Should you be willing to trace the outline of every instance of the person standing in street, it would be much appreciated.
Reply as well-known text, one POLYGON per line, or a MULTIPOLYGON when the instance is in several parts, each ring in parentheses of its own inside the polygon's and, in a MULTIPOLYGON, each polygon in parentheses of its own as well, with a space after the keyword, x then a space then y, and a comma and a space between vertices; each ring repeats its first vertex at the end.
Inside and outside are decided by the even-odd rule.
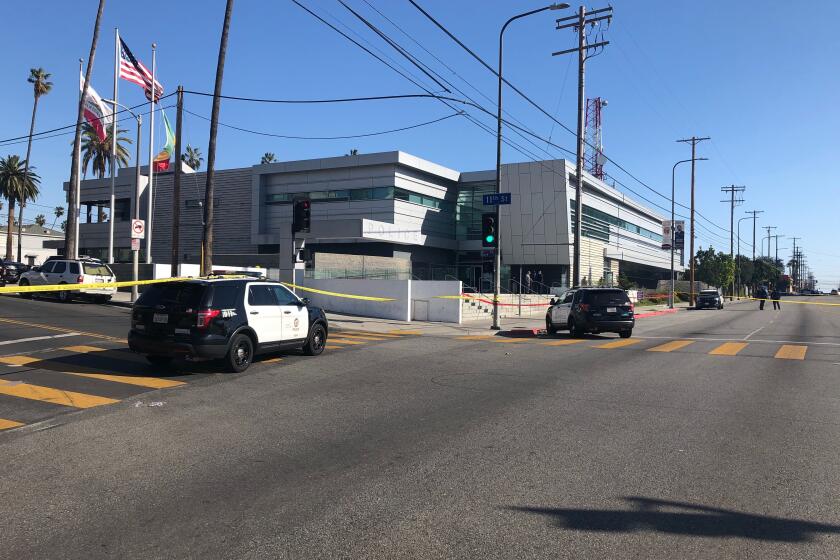
POLYGON ((541 294, 542 293, 543 275, 541 270, 538 270, 535 275, 534 282, 535 280, 536 286, 536 292, 541 294))
POLYGON ((530 270, 528 270, 525 275, 525 293, 529 294, 531 293, 532 283, 532 275, 530 270))
POLYGON ((767 288, 762 284, 757 290, 756 295, 760 300, 760 304, 759 309, 762 310, 764 309, 765 303, 768 298, 768 292, 767 288))
POLYGON ((779 288, 774 288, 771 294, 771 299, 773 303, 773 309, 776 310, 780 310, 780 293, 778 289, 779 288))

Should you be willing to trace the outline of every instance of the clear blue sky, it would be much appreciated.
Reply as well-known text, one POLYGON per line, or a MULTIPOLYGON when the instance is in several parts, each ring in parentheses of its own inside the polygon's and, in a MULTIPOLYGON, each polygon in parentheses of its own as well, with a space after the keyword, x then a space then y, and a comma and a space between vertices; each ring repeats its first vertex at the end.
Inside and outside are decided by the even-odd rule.
MULTIPOLYGON (((719 187, 731 184, 746 185, 745 204, 736 210, 738 218, 748 209, 764 210, 758 225, 778 225, 777 233, 799 237, 823 289, 840 283, 840 247, 836 247, 836 153, 840 114, 837 108, 840 3, 825 1, 811 3, 805 15, 793 3, 770 0, 759 2, 648 0, 614 0, 614 25, 605 33, 612 45, 588 63, 587 95, 607 98, 603 129, 606 154, 661 193, 669 192, 671 164, 690 155, 688 146, 674 141, 693 134, 712 137, 697 152, 711 161, 698 163, 698 210, 711 220, 728 230, 728 210, 719 187)), ((235 5, 224 85, 225 94, 277 98, 320 98, 422 92, 418 88, 286 0, 258 2, 241 0, 235 5)), ((6 85, 0 92, 0 140, 28 133, 32 91, 25 81, 30 67, 42 66, 54 75, 55 89, 40 102, 37 131, 73 123, 78 92, 78 58, 87 56, 96 0, 15 2, 15 24, 4 30, 5 55, 0 62, 6 85)), ((93 86, 106 98, 112 94, 113 30, 116 26, 136 56, 150 66, 150 44, 157 41, 159 78, 169 93, 182 83, 187 90, 212 91, 224 0, 145 1, 108 0, 94 70, 93 86)), ((400 149, 459 170, 490 169, 494 164, 494 138, 460 116, 440 123, 400 133, 349 140, 293 140, 262 137, 221 127, 217 163, 220 168, 253 165, 268 150, 282 160, 343 154, 353 147, 365 152, 400 149)), ((220 121, 269 133, 300 136, 351 135, 408 126, 448 115, 453 111, 434 99, 333 105, 281 106, 223 102, 220 121)), ((575 122, 575 72, 571 56, 551 57, 549 53, 573 46, 573 32, 554 30, 553 19, 564 12, 548 12, 515 22, 506 34, 505 76, 574 130, 575 122)), ((380 16, 363 0, 346 1, 477 101, 491 109, 495 101, 495 78, 431 25, 407 0, 367 0, 449 66, 443 66, 380 16)), ((540 2, 485 0, 421 0, 421 4, 494 66, 499 28, 510 15, 540 6, 540 2)), ((60 184, 70 175, 70 134, 34 142, 32 159, 43 179, 41 197, 27 209, 27 220, 65 201, 60 184)), ((399 62, 432 90, 438 89, 360 23, 335 0, 301 0, 326 19, 347 26, 399 62)), ((573 149, 575 139, 507 90, 505 106, 512 116, 556 144, 573 149)), ((206 152, 209 122, 186 114, 183 140, 206 152)), ((504 161, 557 157, 561 152, 511 137, 530 151, 524 154, 505 146, 504 161)), ((699 244, 728 251, 728 233, 707 224, 698 230, 699 244)), ((666 202, 608 163, 606 171, 639 193, 667 207, 666 202)), ((120 81, 120 101, 133 105, 144 101, 140 87, 120 81)), ((209 117, 209 100, 187 95, 186 109, 209 117)), ((688 165, 678 173, 677 199, 688 204, 688 165)), ((26 144, 0 144, 0 154, 25 153, 26 144)), ((470 113, 493 128, 493 120, 471 108, 470 113)), ((780 254, 789 255, 790 240, 779 240, 780 254)))

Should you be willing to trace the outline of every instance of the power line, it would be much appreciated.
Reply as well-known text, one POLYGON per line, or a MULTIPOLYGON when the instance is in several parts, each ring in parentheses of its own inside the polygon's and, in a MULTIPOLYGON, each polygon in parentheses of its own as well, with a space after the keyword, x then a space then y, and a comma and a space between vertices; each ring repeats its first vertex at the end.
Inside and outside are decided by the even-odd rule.
MULTIPOLYGON (((249 129, 220 122, 218 124, 224 127, 256 135, 286 139, 303 140, 328 140, 349 139, 369 137, 399 132, 435 124, 462 114, 459 112, 421 123, 398 128, 381 131, 351 135, 320 137, 315 137, 284 135, 274 133, 264 132, 249 129)), ((201 119, 209 121, 209 118, 185 109, 184 112, 201 119)))

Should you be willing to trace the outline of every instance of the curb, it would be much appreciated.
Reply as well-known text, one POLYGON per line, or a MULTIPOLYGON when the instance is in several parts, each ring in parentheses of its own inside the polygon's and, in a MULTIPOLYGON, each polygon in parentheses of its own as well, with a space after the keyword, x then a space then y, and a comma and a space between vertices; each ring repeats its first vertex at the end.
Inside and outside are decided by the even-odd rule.
POLYGON ((668 309, 643 313, 638 313, 633 316, 637 319, 656 316, 677 313, 679 308, 674 308, 672 309, 668 309))
POLYGON ((511 338, 529 338, 538 336, 541 332, 545 331, 543 329, 533 328, 515 328, 508 331, 504 331, 507 336, 511 338))

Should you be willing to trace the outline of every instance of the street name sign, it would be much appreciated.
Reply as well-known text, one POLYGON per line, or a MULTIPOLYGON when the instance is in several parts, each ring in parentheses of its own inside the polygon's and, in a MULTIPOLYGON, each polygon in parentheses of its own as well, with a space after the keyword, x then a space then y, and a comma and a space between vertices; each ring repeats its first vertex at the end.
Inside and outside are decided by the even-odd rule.
POLYGON ((511 204, 511 193, 494 193, 492 194, 487 194, 483 195, 483 205, 488 206, 503 205, 507 205, 511 204))

